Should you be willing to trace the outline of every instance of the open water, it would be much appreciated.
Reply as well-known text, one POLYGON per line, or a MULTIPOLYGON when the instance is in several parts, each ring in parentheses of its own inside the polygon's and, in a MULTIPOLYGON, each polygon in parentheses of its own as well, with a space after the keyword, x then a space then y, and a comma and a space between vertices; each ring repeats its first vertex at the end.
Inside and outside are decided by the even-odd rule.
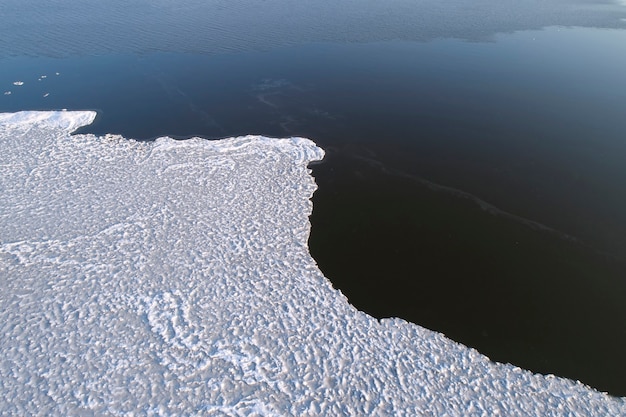
POLYGON ((377 317, 397 316, 443 333, 496 359, 539 372, 572 377, 618 396, 626 393, 626 218, 626 7, 604 2, 473 2, 473 7, 453 2, 301 2, 286 8, 285 1, 251 2, 81 2, 62 0, 33 7, 11 0, 0 5, 0 112, 33 109, 95 109, 100 113, 95 124, 82 130, 98 134, 115 133, 146 140, 159 136, 218 138, 253 133, 275 136, 308 136, 328 151, 326 161, 312 167, 319 188, 315 195, 310 248, 323 273, 359 308, 377 317))

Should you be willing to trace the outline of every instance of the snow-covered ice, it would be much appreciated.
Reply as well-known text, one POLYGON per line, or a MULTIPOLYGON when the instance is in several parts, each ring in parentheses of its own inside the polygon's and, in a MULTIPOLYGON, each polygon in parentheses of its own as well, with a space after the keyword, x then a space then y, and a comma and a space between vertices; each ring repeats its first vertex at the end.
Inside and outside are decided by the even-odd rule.
POLYGON ((306 138, 273 139, 251 136, 215 141, 192 139, 179 142, 165 137, 146 144, 117 136, 69 135, 74 130, 93 121, 94 112, 25 112, 0 115, 0 191, 0 335, 0 414, 33 415, 131 414, 244 416, 369 415, 416 416, 573 415, 626 416, 626 403, 567 379, 536 375, 512 366, 492 363, 484 356, 436 333, 398 319, 379 321, 353 308, 320 272, 308 252, 310 198, 317 187, 306 164, 323 158, 323 151, 306 138))
POLYGON ((17 86, 21 86, 25 84, 24 83, 23 81, 17 81, 13 82, 13 85, 17 86))

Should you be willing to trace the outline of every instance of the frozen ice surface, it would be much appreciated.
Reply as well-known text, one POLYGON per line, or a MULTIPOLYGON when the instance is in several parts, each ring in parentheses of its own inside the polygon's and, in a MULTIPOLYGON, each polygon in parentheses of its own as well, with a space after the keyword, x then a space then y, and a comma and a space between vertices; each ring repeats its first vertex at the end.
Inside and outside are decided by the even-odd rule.
POLYGON ((94 120, 94 112, 26 112, 0 115, 0 191, 0 335, 0 415, 49 415, 118 414, 243 416, 372 415, 413 416, 577 415, 611 416, 626 415, 626 403, 567 379, 533 374, 509 365, 495 364, 482 355, 433 332, 397 319, 379 321, 353 308, 320 272, 307 250, 311 198, 316 186, 306 164, 323 158, 323 151, 306 138, 273 139, 251 136, 216 141, 159 139, 146 144, 116 136, 70 135, 71 131, 94 120))

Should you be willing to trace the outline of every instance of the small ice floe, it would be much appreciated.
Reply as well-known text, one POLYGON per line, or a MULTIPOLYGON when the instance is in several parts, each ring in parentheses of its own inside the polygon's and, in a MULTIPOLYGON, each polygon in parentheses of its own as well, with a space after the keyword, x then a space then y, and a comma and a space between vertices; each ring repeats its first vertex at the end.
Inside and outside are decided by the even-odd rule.
POLYGON ((10 95, 13 93, 10 91, 6 91, 5 90, 4 95, 10 95))
POLYGON ((22 81, 16 81, 12 83, 14 84, 13 85, 17 86, 21 86, 25 83, 22 81))
POLYGON ((43 79, 47 78, 47 75, 41 75, 40 78, 43 79))
POLYGON ((61 74, 58 72, 56 72, 55 75, 58 76, 61 74))
POLYGON ((49 93, 45 93, 43 96, 44 98, 49 96, 49 93))

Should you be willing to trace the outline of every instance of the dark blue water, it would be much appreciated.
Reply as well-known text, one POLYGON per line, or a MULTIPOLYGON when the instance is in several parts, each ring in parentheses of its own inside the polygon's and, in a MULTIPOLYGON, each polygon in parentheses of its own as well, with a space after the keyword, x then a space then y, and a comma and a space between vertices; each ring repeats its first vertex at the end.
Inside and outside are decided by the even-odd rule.
MULTIPOLYGON (((626 302, 626 31, 620 30, 622 11, 616 6, 591 3, 584 14, 567 2, 550 2, 542 19, 533 19, 529 4, 499 9, 480 26, 481 9, 463 14, 431 3, 418 10, 405 1, 382 19, 380 6, 350 14, 356 5, 344 4, 339 17, 324 24, 331 6, 321 2, 319 13, 308 20, 296 12, 301 27, 271 33, 262 23, 280 17, 280 2, 257 20, 222 10, 224 20, 202 28, 190 42, 148 30, 124 43, 122 12, 114 12, 120 35, 94 36, 74 42, 57 28, 49 49, 35 38, 8 43, 0 61, 0 95, 0 111, 31 109, 94 109, 100 112, 95 124, 82 130, 97 134, 114 133, 145 140, 164 135, 216 138, 253 133, 275 136, 310 136, 328 152, 324 163, 312 167, 320 189, 315 193, 310 248, 322 271, 357 307, 377 317, 397 316, 439 331, 496 359, 537 371, 571 377, 616 395, 626 395, 626 302), (604 27, 532 29, 549 23, 604 27), (230 21, 250 27, 250 34, 224 29, 230 21), (432 16, 412 28, 410 16, 432 16), (341 30, 341 18, 358 20, 341 30), (265 34, 260 45, 252 41, 254 34, 265 34)), ((201 3, 185 2, 183 10, 134 4, 156 13, 146 19, 181 25, 201 3)), ((60 25, 53 14, 37 15, 37 25, 60 25)), ((69 7, 70 0, 54 4, 69 7)))

